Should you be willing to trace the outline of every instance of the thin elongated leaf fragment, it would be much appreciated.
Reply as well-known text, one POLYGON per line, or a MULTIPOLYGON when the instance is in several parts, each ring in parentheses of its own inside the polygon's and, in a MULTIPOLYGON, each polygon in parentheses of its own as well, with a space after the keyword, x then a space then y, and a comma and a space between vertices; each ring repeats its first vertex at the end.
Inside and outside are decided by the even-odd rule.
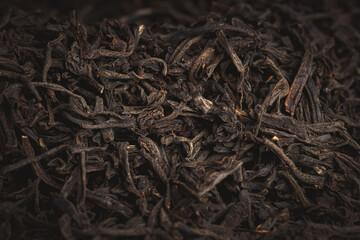
POLYGON ((302 92, 311 73, 312 69, 312 56, 310 50, 307 50, 304 55, 303 60, 298 71, 294 80, 291 86, 290 91, 286 99, 285 103, 286 111, 291 113, 293 115, 297 105, 301 97, 302 93, 302 92))

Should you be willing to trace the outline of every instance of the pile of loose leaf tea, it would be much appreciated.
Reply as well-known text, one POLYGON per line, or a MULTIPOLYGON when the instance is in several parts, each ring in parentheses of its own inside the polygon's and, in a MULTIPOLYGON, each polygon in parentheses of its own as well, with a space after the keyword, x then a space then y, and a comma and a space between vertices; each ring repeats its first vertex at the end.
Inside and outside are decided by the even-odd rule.
POLYGON ((264 1, 203 0, 199 1, 137 1, 130 3, 124 11, 125 2, 99 5, 99 1, 86 2, 75 11, 61 11, 0 5, 0 239, 146 239, 195 239, 199 240, 212 239, 226 240, 239 239, 359 239, 360 235, 360 9, 358 1, 264 1))

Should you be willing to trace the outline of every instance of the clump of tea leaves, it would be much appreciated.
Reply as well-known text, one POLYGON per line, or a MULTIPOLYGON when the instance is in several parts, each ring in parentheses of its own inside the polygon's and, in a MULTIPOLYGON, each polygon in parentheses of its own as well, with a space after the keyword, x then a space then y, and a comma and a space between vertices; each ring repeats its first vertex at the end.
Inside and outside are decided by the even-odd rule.
POLYGON ((133 1, 134 11, 101 20, 89 20, 92 14, 124 4, 99 6, 89 2, 81 10, 65 14, 35 10, 24 11, 14 7, 1 6, 0 39, 0 231, 4 239, 234 239, 338 239, 359 238, 360 196, 359 47, 359 6, 357 2, 330 1, 317 3, 272 1, 185 1, 177 2, 133 1))

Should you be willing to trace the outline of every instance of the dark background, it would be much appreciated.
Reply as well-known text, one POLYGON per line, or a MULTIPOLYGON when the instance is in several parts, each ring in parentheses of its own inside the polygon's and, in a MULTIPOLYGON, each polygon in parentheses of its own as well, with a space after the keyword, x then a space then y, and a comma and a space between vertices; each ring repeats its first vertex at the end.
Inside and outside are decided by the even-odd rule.
MULTIPOLYGON (((33 11, 37 14, 47 17, 57 16, 68 13, 72 10, 76 10, 78 19, 86 21, 100 20, 104 18, 120 18, 125 15, 132 13, 138 9, 149 8, 161 10, 162 9, 169 9, 169 6, 176 11, 186 15, 183 17, 192 16, 200 16, 202 13, 199 9, 210 11, 215 7, 218 9, 224 8, 224 10, 229 6, 233 6, 240 2, 246 2, 251 6, 253 0, 245 0, 241 1, 237 0, 62 0, 53 1, 49 0, 5 0, 0 3, 1 8, 8 5, 11 5, 27 11, 33 11)), ((299 4, 303 6, 306 3, 307 8, 321 9, 325 9, 329 11, 354 11, 354 6, 360 6, 360 0, 317 0, 319 1, 307 0, 300 1, 296 0, 281 0, 276 2, 292 3, 292 6, 299 4)), ((271 1, 265 0, 258 0, 257 2, 264 3, 264 8, 268 7, 271 3, 271 1)))

